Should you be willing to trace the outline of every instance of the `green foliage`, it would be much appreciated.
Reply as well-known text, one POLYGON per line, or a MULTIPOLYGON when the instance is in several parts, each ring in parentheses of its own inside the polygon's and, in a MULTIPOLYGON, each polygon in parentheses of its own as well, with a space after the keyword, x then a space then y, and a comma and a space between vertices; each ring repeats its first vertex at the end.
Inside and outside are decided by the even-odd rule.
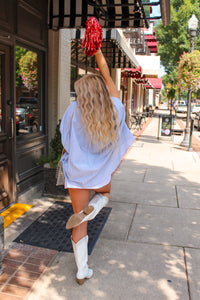
POLYGON ((19 63, 20 75, 22 79, 22 81, 24 85, 27 89, 32 90, 37 87, 38 83, 37 82, 37 53, 31 51, 27 51, 19 60, 19 63))
POLYGON ((57 164, 60 159, 62 152, 63 147, 61 141, 60 124, 61 120, 59 120, 59 122, 56 127, 56 130, 54 138, 51 140, 50 145, 50 164, 52 167, 57 165, 57 164))
POLYGON ((42 155, 37 163, 41 165, 42 166, 46 163, 50 163, 50 166, 54 168, 55 166, 56 168, 57 164, 61 157, 63 147, 61 141, 60 124, 61 120, 59 120, 58 124, 57 124, 55 133, 54 138, 51 139, 50 144, 49 154, 46 156, 42 155))
POLYGON ((182 89, 187 89, 191 88, 193 91, 197 91, 200 87, 200 51, 196 50, 195 50, 191 53, 185 53, 180 57, 180 61, 178 67, 178 77, 179 87, 182 89))
MULTIPOLYGON (((165 67, 165 71, 169 74, 176 68, 178 64, 179 58, 184 52, 189 52, 190 48, 190 40, 188 26, 188 21, 194 12, 197 18, 200 20, 199 0, 171 0, 171 23, 167 26, 163 26, 161 22, 155 29, 156 31, 156 35, 158 43, 158 53, 161 57, 161 61, 163 66, 165 67)), ((200 45, 200 38, 197 33, 194 43, 195 49, 199 49, 200 45)))
POLYGON ((16 45, 15 52, 15 57, 16 73, 16 87, 18 87, 22 85, 22 79, 20 74, 21 72, 19 65, 20 58, 25 55, 28 50, 24 48, 17 46, 16 45))
POLYGON ((162 81, 164 86, 165 86, 169 83, 173 85, 176 85, 177 83, 177 69, 174 69, 172 72, 168 73, 167 72, 164 76, 163 74, 162 81))
POLYGON ((167 73, 162 77, 163 81, 164 89, 165 93, 164 93, 166 98, 169 99, 174 99, 176 95, 177 91, 177 71, 175 68, 172 72, 167 74, 167 73))

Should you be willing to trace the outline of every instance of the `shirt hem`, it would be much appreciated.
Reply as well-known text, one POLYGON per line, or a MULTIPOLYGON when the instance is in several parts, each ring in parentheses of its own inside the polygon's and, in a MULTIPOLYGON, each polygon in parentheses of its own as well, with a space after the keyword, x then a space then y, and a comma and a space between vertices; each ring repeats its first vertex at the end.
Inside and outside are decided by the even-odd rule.
POLYGON ((111 180, 111 176, 106 179, 108 180, 103 181, 105 182, 99 185, 91 186, 80 186, 80 185, 78 186, 71 183, 67 182, 67 180, 65 180, 65 188, 69 188, 82 189, 90 189, 94 190, 95 189, 99 189, 103 187, 108 184, 111 180))

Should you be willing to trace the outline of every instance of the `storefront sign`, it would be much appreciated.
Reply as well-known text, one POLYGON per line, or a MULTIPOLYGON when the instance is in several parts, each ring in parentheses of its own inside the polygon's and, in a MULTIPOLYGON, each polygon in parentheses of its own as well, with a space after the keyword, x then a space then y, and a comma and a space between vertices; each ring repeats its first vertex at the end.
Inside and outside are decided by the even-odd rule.
POLYGON ((169 116, 162 116, 161 121, 162 119, 161 126, 161 136, 171 136, 172 122, 172 118, 169 114, 169 116))

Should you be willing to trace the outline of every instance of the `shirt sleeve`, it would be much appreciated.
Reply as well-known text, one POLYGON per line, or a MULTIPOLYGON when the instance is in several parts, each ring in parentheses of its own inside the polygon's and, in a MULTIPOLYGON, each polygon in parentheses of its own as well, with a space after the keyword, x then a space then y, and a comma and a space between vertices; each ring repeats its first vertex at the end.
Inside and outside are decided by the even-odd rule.
POLYGON ((61 121, 60 127, 61 137, 62 144, 66 151, 68 151, 68 146, 66 145, 69 145, 70 134, 71 124, 72 126, 72 121, 77 105, 77 104, 75 101, 71 103, 66 110, 63 117, 61 121))
POLYGON ((121 127, 121 126, 125 121, 125 110, 123 105, 120 99, 116 97, 111 97, 111 98, 113 101, 114 106, 116 110, 118 117, 119 126, 121 127))

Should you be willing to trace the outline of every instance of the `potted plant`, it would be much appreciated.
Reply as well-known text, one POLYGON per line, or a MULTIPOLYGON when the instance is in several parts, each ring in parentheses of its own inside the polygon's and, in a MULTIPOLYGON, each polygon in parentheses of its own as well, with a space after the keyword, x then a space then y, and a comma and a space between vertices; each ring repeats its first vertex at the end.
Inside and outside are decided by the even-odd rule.
POLYGON ((43 177, 44 181, 43 194, 44 196, 63 197, 61 198, 68 196, 68 191, 63 187, 65 186, 56 186, 56 169, 58 162, 61 158, 62 152, 63 147, 61 141, 60 124, 61 120, 59 120, 58 124, 57 124, 54 138, 52 138, 50 142, 50 146, 48 155, 43 155, 41 156, 39 161, 38 162, 42 167, 43 165, 43 177))

